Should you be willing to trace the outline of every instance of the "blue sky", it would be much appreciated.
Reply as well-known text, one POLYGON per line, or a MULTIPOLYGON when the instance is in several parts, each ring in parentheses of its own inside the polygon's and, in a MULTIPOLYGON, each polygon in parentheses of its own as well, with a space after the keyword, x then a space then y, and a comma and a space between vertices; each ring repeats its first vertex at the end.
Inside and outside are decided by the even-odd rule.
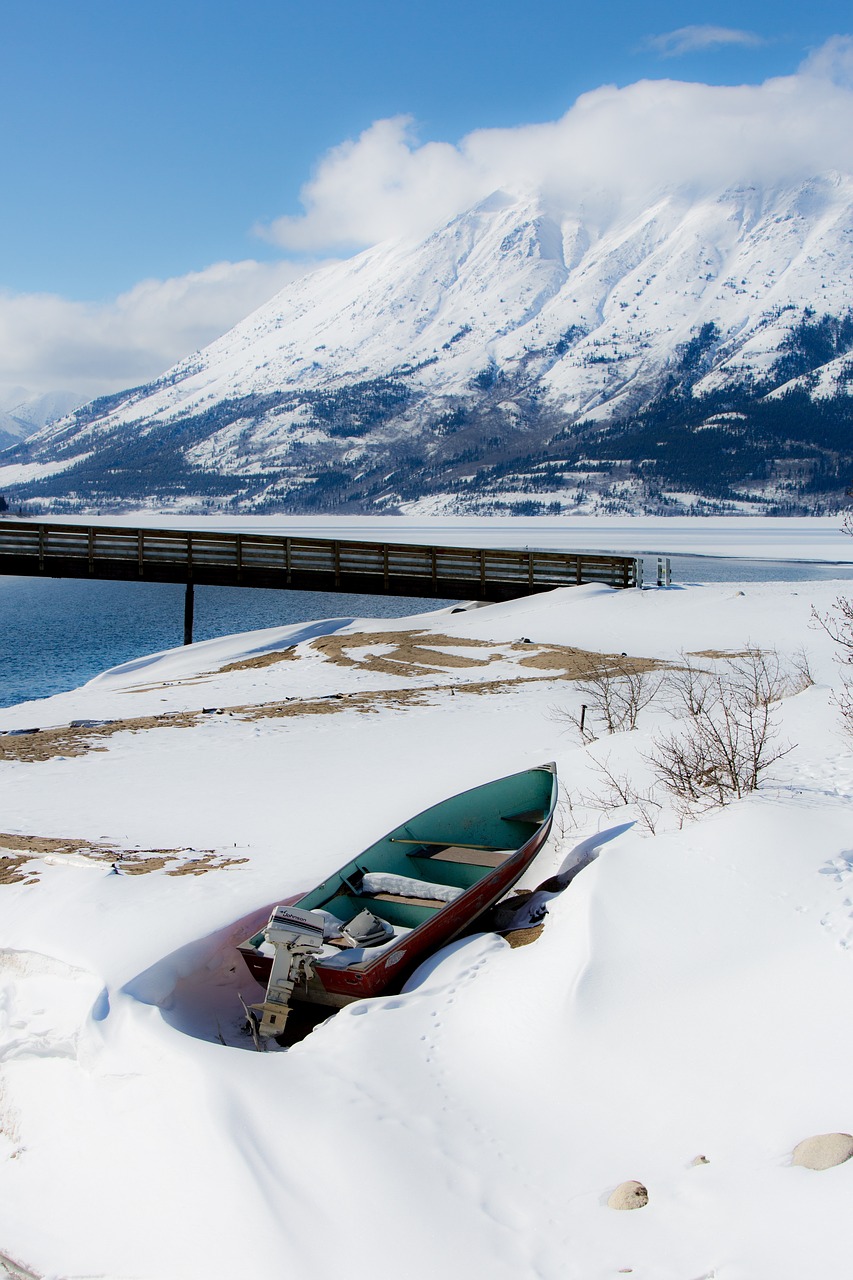
MULTIPOLYGON (((54 298, 86 307, 104 306, 148 280, 182 279, 219 263, 244 263, 233 308, 252 306, 287 279, 287 268, 270 273, 268 266, 302 250, 318 258, 346 248, 347 232, 322 244, 328 219, 299 235, 278 219, 300 215, 300 190, 332 147, 357 137, 379 120, 406 115, 408 145, 457 141, 477 129, 506 129, 561 118, 579 95, 605 85, 668 78, 717 85, 753 84, 795 72, 811 52, 852 25, 847 8, 835 3, 719 3, 707 8, 681 2, 576 4, 543 0, 533 8, 496 0, 322 0, 169 0, 8 0, 2 10, 2 173, 0 287, 6 300, 54 298)), ((125 377, 92 354, 85 376, 94 388, 125 377)), ((34 386, 32 371, 0 366, 0 408, 3 386, 34 386)), ((165 350, 139 356, 139 370, 160 359, 179 357, 165 350)), ((371 239, 357 227, 351 248, 371 239)), ((233 322, 226 306, 210 320, 233 322)))

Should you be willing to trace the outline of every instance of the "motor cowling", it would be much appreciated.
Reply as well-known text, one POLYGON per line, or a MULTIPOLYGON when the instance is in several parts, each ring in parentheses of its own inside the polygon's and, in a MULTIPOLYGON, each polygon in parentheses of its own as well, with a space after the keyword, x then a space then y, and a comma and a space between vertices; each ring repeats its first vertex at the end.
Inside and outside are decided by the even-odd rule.
POLYGON ((325 920, 321 915, 293 906, 276 906, 264 931, 265 940, 274 947, 274 955, 264 1003, 252 1007, 259 1015, 257 1030, 260 1037, 268 1038, 280 1035, 283 1031, 290 1009, 289 1002, 294 988, 299 982, 312 976, 311 961, 322 951, 325 920))

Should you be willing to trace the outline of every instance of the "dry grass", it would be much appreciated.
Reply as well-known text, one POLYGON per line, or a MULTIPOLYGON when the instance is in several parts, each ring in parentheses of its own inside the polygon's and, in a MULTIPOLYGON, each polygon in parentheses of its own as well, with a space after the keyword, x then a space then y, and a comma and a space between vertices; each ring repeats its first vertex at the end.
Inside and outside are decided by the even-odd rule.
POLYGON ((119 732, 168 727, 189 727, 197 722, 201 712, 176 712, 153 716, 123 718, 91 726, 63 726, 45 729, 23 734, 6 734, 0 737, 0 760, 36 762, 61 756, 80 756, 91 750, 106 750, 106 745, 98 745, 119 732))
POLYGON ((34 865, 41 857, 49 856, 57 862, 64 856, 84 857, 87 861, 116 864, 122 874, 138 875, 163 870, 169 875, 197 875, 246 862, 247 858, 229 858, 217 855, 212 850, 176 849, 125 849, 111 843, 72 838, 56 838, 6 833, 0 833, 0 884, 37 883, 39 868, 34 865))
POLYGON ((539 924, 525 928, 513 930, 504 934, 505 939, 511 948, 516 948, 531 944, 537 940, 541 935, 544 929, 544 924, 539 924))
POLYGON ((104 845, 95 846, 85 840, 53 838, 4 833, 0 833, 0 849, 35 854, 48 854, 87 853, 91 851, 103 852, 104 845))
POLYGON ((32 884, 37 882, 37 877, 34 877, 28 866, 29 859, 23 856, 11 857, 0 854, 0 884, 8 884, 19 883, 32 884))
POLYGON ((487 665, 503 656, 493 652, 487 657, 472 657, 455 650, 494 650, 495 646, 480 640, 454 637, 422 631, 380 632, 341 634, 319 637, 310 642, 309 647, 323 654, 326 660, 337 665, 379 674, 411 676, 439 674, 442 669, 465 668, 487 665), (370 650, 390 648, 390 652, 378 654, 370 650), (455 652, 443 652, 434 646, 445 646, 455 652), (352 650, 364 651, 353 655, 352 650))
POLYGON ((309 645, 337 665, 384 674, 397 674, 411 677, 423 674, 436 674, 442 669, 483 667, 497 661, 512 662, 520 666, 559 673, 567 679, 582 679, 604 660, 634 671, 650 671, 664 665, 654 659, 627 657, 617 654, 595 654, 574 647, 545 643, 524 642, 498 643, 464 637, 456 637, 422 631, 359 633, 319 637, 309 645), (372 649, 390 647, 390 652, 372 653, 372 649))
MULTIPOLYGON (((156 716, 125 717, 96 726, 66 726, 34 731, 28 734, 0 736, 0 760, 34 763, 58 757, 73 757, 107 749, 108 740, 119 732, 138 732, 154 729, 191 728, 203 722, 209 714, 198 710, 160 714, 156 716)), ((290 699, 279 702, 240 705, 217 709, 216 714, 234 717, 245 721, 316 714, 333 714, 354 705, 361 710, 373 710, 372 703, 405 702, 416 700, 419 691, 380 691, 366 694, 340 694, 308 700, 290 699)))
POLYGON ((660 669, 668 665, 660 660, 605 653, 601 654, 566 646, 539 644, 532 653, 532 645, 514 645, 513 649, 526 653, 519 660, 519 666, 563 673, 563 679, 582 680, 600 671, 602 663, 613 664, 614 672, 648 672, 660 669))
POLYGON ((232 662, 225 665, 218 669, 218 674, 254 669, 261 669, 285 661, 291 661, 298 658, 294 646, 284 650, 267 652, 232 662))
POLYGON ((706 649, 707 650, 689 652, 684 656, 691 657, 696 657, 721 660, 735 658, 746 658, 750 656, 749 651, 706 649))

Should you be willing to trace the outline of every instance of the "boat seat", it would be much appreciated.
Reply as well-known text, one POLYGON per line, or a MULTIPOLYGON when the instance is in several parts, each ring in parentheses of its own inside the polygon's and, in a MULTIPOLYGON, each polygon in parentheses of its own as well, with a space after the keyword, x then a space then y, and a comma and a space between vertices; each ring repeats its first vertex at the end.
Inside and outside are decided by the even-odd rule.
POLYGON ((424 845, 420 849, 409 852, 408 856, 434 862, 445 862, 491 868, 499 866, 518 850, 514 849, 475 849, 459 846, 446 846, 424 845))
POLYGON ((380 901, 429 908, 433 910, 438 910, 449 904, 442 901, 410 896, 381 892, 373 894, 363 894, 362 897, 369 901, 380 901))
POLYGON ((485 868, 492 868, 502 865, 509 855, 517 852, 519 846, 508 847, 488 844, 458 844, 439 839, 434 840, 392 837, 390 842, 415 846, 406 853, 412 858, 440 862, 446 862, 485 868))
POLYGON ((455 900, 462 895, 463 889, 457 886, 443 884, 431 879, 427 880, 388 872, 368 872, 363 875, 360 890, 361 894, 387 895, 391 898, 404 898, 423 899, 430 903, 436 902, 443 903, 455 900))

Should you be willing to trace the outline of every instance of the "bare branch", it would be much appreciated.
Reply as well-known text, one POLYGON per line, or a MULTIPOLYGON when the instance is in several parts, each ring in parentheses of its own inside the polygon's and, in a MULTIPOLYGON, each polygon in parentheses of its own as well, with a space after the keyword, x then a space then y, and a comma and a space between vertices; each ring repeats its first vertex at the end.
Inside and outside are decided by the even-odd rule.
MULTIPOLYGON (((837 597, 830 611, 822 613, 813 607, 811 613, 813 624, 822 628, 842 651, 836 655, 837 662, 843 667, 841 688, 833 694, 833 700, 839 708, 845 730, 853 736, 853 675, 847 669, 853 666, 853 597, 837 597)), ((849 512, 844 516, 843 531, 853 537, 853 517, 849 512)))
POLYGON ((790 692, 793 695, 803 691, 807 688, 814 686, 815 680, 810 666, 809 655, 805 647, 801 648, 794 652, 791 658, 791 674, 789 678, 790 692))
POLYGON ((657 824, 663 805, 655 798, 654 789, 650 788, 643 792, 636 789, 627 774, 618 773, 610 766, 610 756, 596 763, 594 767, 603 785, 600 790, 592 793, 584 793, 581 798, 586 806, 606 813, 616 808, 630 806, 634 808, 643 824, 651 834, 655 834, 657 824))

